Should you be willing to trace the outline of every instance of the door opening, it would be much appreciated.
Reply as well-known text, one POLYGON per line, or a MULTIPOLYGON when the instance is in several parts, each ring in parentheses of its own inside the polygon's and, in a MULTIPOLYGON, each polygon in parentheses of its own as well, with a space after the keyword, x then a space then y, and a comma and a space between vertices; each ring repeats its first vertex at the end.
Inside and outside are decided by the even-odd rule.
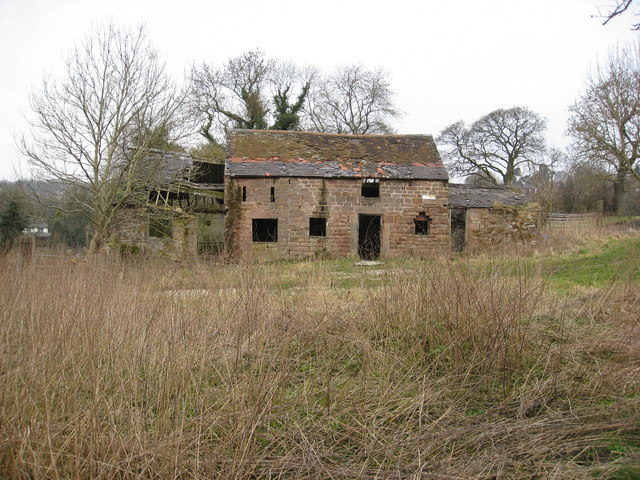
POLYGON ((198 253, 204 255, 212 255, 222 253, 224 245, 224 215, 220 213, 196 213, 195 215, 197 222, 197 245, 198 253))
POLYGON ((453 251, 460 252, 464 250, 466 243, 466 209, 458 208, 451 208, 451 246, 453 251))
POLYGON ((358 253, 361 258, 365 260, 374 260, 380 256, 381 242, 381 215, 367 215, 359 214, 359 221, 358 253))

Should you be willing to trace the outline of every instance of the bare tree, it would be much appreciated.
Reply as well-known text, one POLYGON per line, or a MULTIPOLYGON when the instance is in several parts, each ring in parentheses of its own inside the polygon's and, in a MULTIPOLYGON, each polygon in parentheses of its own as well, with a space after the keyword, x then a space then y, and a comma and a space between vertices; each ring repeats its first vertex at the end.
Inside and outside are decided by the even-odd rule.
POLYGON ((213 144, 217 144, 214 131, 218 121, 221 121, 220 104, 224 101, 221 71, 220 72, 204 62, 200 67, 193 67, 190 76, 190 84, 189 101, 190 109, 199 124, 199 133, 209 142, 213 144))
POLYGON ((190 103, 193 114, 199 119, 201 135, 211 143, 218 143, 221 134, 228 128, 295 130, 301 128, 314 131, 359 134, 391 133, 390 120, 401 115, 393 103, 393 95, 387 73, 380 69, 368 70, 360 65, 352 65, 340 68, 331 75, 322 78, 314 67, 301 68, 291 63, 266 58, 261 51, 251 51, 230 60, 220 69, 205 63, 192 69, 190 103))
MULTIPOLYGON (((603 25, 607 25, 612 19, 622 14, 627 11, 633 2, 633 0, 616 0, 615 5, 607 5, 604 13, 601 12, 597 17, 604 18, 603 25)), ((632 25, 632 30, 640 30, 640 23, 636 23, 632 25)))
POLYGON ((543 154, 545 147, 544 132, 546 128, 546 121, 536 113, 524 107, 515 107, 508 109, 498 109, 482 117, 467 128, 462 120, 447 127, 439 134, 438 141, 444 145, 443 155, 450 171, 457 175, 473 175, 482 177, 496 184, 511 185, 516 177, 534 167, 545 163, 543 154))
POLYGON ((540 206, 543 212, 552 212, 557 207, 559 194, 559 181, 569 165, 569 155, 564 151, 553 147, 546 150, 546 155, 545 162, 534 166, 528 173, 519 177, 515 183, 519 189, 523 191, 536 203, 540 206))
POLYGON ((607 173, 601 166, 579 162, 571 162, 558 180, 558 192, 556 198, 556 211, 563 211, 569 213, 584 213, 597 211, 600 203, 607 211, 612 207, 611 183, 606 179, 607 173))
POLYGON ((149 148, 158 144, 160 134, 163 142, 170 142, 181 100, 174 84, 166 75, 156 50, 149 44, 143 27, 128 31, 111 24, 94 28, 88 32, 83 42, 72 51, 65 63, 65 77, 58 80, 45 79, 39 92, 33 94, 31 98, 32 117, 29 132, 21 139, 21 147, 37 178, 61 181, 68 186, 67 191, 74 195, 81 211, 87 212, 93 231, 90 253, 98 253, 109 239, 119 212, 137 198, 142 190, 146 189, 158 172, 144 160, 149 148))
POLYGON ((640 151, 640 43, 629 47, 620 49, 611 53, 606 64, 597 68, 587 81, 586 91, 570 109, 568 130, 574 141, 574 148, 583 160, 603 166, 608 169, 614 188, 614 203, 617 212, 621 209, 625 180, 628 174, 640 179, 637 162, 640 151))
POLYGON ((255 50, 230 59, 221 69, 206 63, 193 67, 190 75, 191 81, 190 103, 192 111, 200 123, 199 133, 210 143, 217 143, 221 133, 228 128, 264 129, 268 128, 289 130, 298 128, 300 110, 311 85, 311 76, 305 74, 293 64, 266 58, 262 52, 255 50), (296 95, 294 91, 298 92, 296 101, 291 101, 296 95))
POLYGON ((390 121, 401 116, 401 112, 395 107, 388 73, 381 69, 367 70, 361 64, 343 66, 316 84, 307 99, 305 110, 306 116, 304 121, 306 129, 322 132, 353 134, 385 134, 393 132, 390 121))

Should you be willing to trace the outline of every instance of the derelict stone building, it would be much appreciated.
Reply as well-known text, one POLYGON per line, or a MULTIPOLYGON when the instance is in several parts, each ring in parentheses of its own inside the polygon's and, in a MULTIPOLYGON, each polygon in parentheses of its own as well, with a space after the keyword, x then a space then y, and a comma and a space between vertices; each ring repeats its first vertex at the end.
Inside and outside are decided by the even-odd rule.
POLYGON ((529 203, 525 195, 512 190, 496 186, 477 186, 473 185, 449 183, 450 226, 451 238, 451 246, 454 251, 461 251, 467 247, 481 247, 489 245, 497 245, 510 241, 524 241, 531 240, 536 235, 541 223, 541 211, 537 205, 529 203))
POLYGON ((252 254, 261 259, 355 256, 367 259, 420 255, 450 248, 455 250, 512 240, 530 239, 540 225, 540 211, 517 192, 503 188, 450 184, 432 135, 345 135, 290 131, 254 130, 230 130, 228 137, 228 155, 225 161, 197 159, 181 154, 157 152, 149 156, 149 163, 158 173, 149 189, 147 208, 124 212, 117 237, 121 245, 164 254, 178 260, 192 259, 203 253, 225 252, 252 254))
POLYGON ((150 151, 145 158, 144 177, 149 183, 146 191, 140 194, 146 195, 146 208, 138 208, 143 202, 137 202, 134 208, 127 209, 120 214, 116 221, 116 240, 123 252, 143 250, 149 252, 161 254, 177 260, 195 259, 198 254, 222 252, 224 244, 224 161, 194 158, 189 155, 174 152, 150 151))
POLYGON ((346 135, 283 131, 233 130, 229 134, 229 154, 225 166, 225 204, 227 211, 225 226, 226 248, 248 253, 253 252, 269 258, 299 258, 317 255, 344 256, 354 254, 366 259, 414 255, 449 247, 448 176, 432 137, 425 135, 346 135))

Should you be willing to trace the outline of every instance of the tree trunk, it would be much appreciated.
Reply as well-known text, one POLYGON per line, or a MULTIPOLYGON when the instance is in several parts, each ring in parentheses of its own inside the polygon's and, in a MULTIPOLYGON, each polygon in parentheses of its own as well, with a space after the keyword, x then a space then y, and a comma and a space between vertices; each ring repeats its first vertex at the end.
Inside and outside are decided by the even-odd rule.
POLYGON ((107 242, 110 238, 110 228, 107 222, 101 219, 94 227, 93 235, 89 246, 88 253, 89 255, 98 254, 102 252, 107 242))
POLYGON ((624 189, 624 185, 626 174, 627 173, 623 171, 618 171, 613 183, 613 202, 615 209, 616 215, 622 215, 622 204, 624 189))
POLYGON ((91 240, 90 245, 88 250, 88 254, 91 255, 96 254, 100 252, 102 248, 102 242, 98 237, 97 235, 94 235, 91 240))
POLYGON ((512 184, 513 183, 514 171, 513 167, 509 166, 503 176, 503 184, 504 186, 508 186, 512 184))

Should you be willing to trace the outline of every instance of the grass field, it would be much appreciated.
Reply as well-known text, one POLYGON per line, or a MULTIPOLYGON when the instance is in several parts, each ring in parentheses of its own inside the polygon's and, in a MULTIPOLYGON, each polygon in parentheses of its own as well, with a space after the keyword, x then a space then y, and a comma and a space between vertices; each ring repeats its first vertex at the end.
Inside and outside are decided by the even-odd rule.
POLYGON ((640 236, 614 235, 508 252, 392 260, 375 267, 355 267, 353 260, 228 265, 130 262, 102 259, 39 258, 27 265, 11 255, 0 259, 0 478, 110 479, 405 478, 575 478, 640 479, 640 236))

